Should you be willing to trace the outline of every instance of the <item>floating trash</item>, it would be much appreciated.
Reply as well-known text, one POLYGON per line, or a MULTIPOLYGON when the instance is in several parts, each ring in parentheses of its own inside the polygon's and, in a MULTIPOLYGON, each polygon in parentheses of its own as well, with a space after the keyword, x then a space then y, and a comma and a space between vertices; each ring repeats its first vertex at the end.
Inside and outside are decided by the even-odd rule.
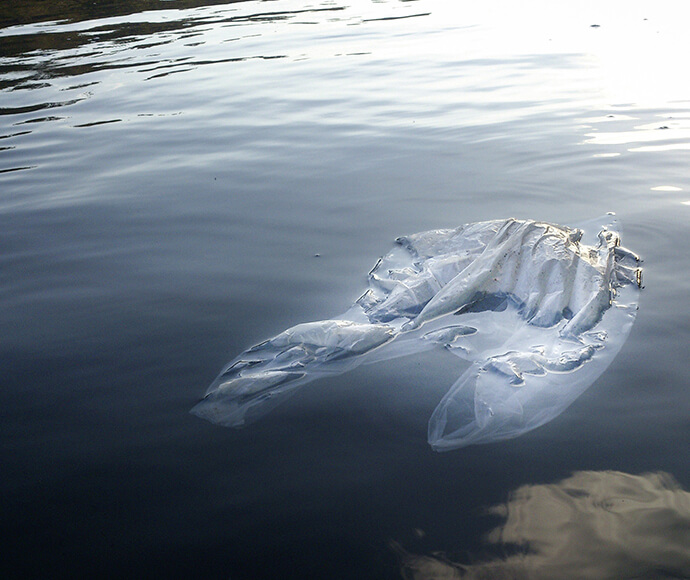
POLYGON ((241 427, 264 415, 297 388, 320 377, 342 373, 362 364, 392 359, 434 348, 443 348, 472 363, 443 398, 429 421, 428 441, 438 451, 514 438, 557 417, 601 375, 624 344, 636 315, 641 279, 640 259, 621 245, 615 217, 609 215, 575 229, 531 220, 506 219, 468 224, 454 229, 433 230, 399 238, 391 252, 379 260, 369 274, 369 287, 349 310, 335 319, 299 324, 245 351, 223 369, 192 413, 219 425, 241 427))

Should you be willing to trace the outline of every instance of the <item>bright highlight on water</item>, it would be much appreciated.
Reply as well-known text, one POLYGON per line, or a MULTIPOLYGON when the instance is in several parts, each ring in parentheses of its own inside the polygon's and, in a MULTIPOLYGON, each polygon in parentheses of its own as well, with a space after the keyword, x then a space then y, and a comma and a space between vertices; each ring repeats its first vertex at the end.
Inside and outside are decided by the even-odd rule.
POLYGON ((609 215, 575 228, 528 220, 506 219, 464 225, 454 229, 434 230, 398 238, 392 251, 378 261, 369 274, 369 287, 349 310, 335 319, 299 324, 245 351, 223 369, 192 413, 218 424, 240 428, 264 415, 298 387, 323 376, 339 374, 363 364, 392 359, 438 347, 472 363, 438 404, 429 421, 428 440, 433 449, 440 451, 516 437, 557 417, 603 373, 625 342, 636 315, 641 279, 640 259, 621 245, 615 216, 609 215))

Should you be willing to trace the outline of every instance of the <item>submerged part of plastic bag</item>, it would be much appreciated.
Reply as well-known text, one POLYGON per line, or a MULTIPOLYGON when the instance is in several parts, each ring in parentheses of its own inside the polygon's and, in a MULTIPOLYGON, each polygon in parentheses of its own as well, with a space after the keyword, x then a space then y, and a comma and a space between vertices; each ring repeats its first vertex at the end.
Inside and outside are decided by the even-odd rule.
POLYGON ((576 229, 530 220, 507 219, 469 224, 454 229, 434 230, 399 238, 393 250, 378 261, 369 274, 369 287, 348 312, 335 319, 299 324, 251 348, 229 363, 209 388, 204 399, 191 410, 196 415, 225 426, 240 427, 264 415, 298 386, 330 374, 339 374, 361 364, 387 360, 436 347, 443 348, 472 363, 438 405, 429 422, 428 439, 433 448, 440 451, 516 437, 555 418, 601 375, 623 345, 636 315, 641 276, 639 257, 621 246, 615 217, 608 215, 576 229))

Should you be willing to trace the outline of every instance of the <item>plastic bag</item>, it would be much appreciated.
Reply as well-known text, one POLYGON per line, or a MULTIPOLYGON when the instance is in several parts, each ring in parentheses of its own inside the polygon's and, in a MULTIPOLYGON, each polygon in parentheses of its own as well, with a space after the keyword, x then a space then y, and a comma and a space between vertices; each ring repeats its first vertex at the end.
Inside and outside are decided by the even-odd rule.
POLYGON ((192 413, 224 426, 241 427, 264 415, 296 388, 320 377, 344 372, 358 365, 392 359, 436 347, 443 348, 472 363, 444 397, 429 420, 428 441, 438 451, 516 437, 555 418, 601 375, 625 342, 636 315, 641 279, 640 259, 621 246, 615 217, 608 215, 575 229, 536 221, 510 219, 466 224, 455 229, 435 230, 398 238, 392 251, 378 261, 369 274, 369 287, 348 311, 336 319, 299 324, 245 351, 225 367, 192 413))

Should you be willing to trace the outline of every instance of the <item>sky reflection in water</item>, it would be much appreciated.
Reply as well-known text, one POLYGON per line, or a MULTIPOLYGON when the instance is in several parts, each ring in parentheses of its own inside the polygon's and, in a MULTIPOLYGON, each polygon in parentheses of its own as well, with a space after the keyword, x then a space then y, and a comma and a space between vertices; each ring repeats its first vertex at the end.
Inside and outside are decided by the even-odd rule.
MULTIPOLYGON (((199 129, 211 122, 221 109, 232 124, 259 129, 269 121, 283 125, 313 120, 350 135, 387 134, 389 129, 414 122, 416 131, 423 127, 447 130, 450 126, 483 127, 484 138, 492 138, 487 129, 494 124, 573 114, 572 87, 581 87, 576 106, 596 108, 608 102, 621 113, 582 119, 585 142, 624 150, 646 152, 689 148, 688 101, 679 63, 667 56, 690 51, 680 15, 670 16, 664 2, 653 9, 634 5, 625 9, 584 7, 554 7, 545 2, 533 2, 527 19, 523 8, 509 2, 464 6, 435 1, 329 4, 305 7, 303 3, 287 0, 277 3, 243 2, 181 10, 158 10, 98 19, 13 26, 0 31, 0 69, 3 73, 0 114, 12 123, 1 129, 11 148, 19 147, 47 121, 61 127, 86 128, 108 123, 126 123, 128 132, 143 130, 142 117, 176 114, 191 115, 199 129), (646 119, 651 108, 667 110, 657 122, 646 119), (411 57, 424 66, 411 70, 400 65, 411 57), (285 61, 268 69, 257 62, 268 60, 285 61), (195 87, 195 97, 182 90, 189 82, 195 87), (181 83, 167 80, 178 73, 186 77, 181 83), (215 102, 215 112, 206 108, 215 102)), ((3 158, 2 171, 14 171, 38 166, 13 152, 3 158)))
POLYGON ((487 541, 494 546, 513 553, 493 560, 467 565, 457 564, 442 555, 425 556, 408 553, 397 543, 390 544, 401 558, 401 573, 406 580, 505 578, 555 579, 678 578, 690 576, 690 493, 684 490, 669 473, 633 475, 615 471, 581 471, 555 484, 525 485, 511 492, 507 502, 490 508, 488 513, 506 520, 488 534, 487 541))

